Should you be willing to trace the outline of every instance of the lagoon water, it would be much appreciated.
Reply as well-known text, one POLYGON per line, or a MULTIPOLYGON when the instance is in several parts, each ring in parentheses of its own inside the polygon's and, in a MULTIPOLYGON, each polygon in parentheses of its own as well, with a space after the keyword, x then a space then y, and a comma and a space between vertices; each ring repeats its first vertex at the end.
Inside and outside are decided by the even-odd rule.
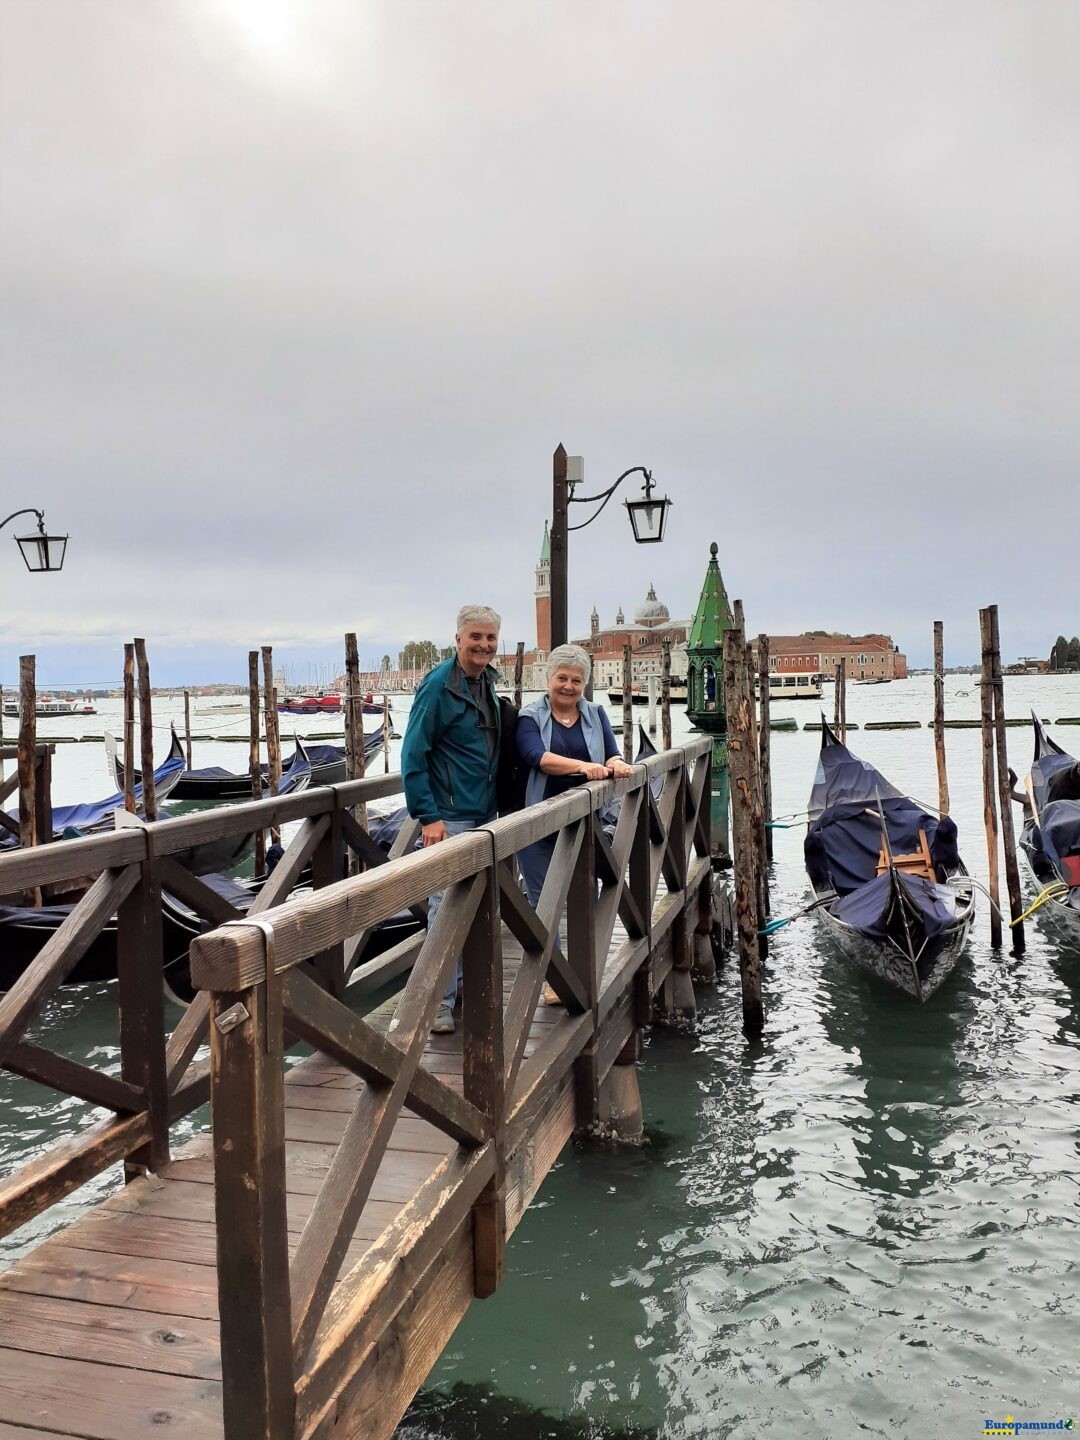
MULTIPOLYGON (((817 1437, 981 1435, 986 1418, 1057 1421, 1080 1411, 1078 1269, 1080 1070, 1080 946, 1030 921, 1026 955, 992 952, 983 897, 965 958, 940 993, 923 1008, 843 966, 808 918, 775 936, 763 986, 767 1023, 762 1042, 750 1046, 741 1034, 737 962, 729 961, 714 990, 701 992, 695 1033, 651 1032, 639 1076, 650 1143, 633 1154, 569 1147, 510 1242, 506 1285, 490 1300, 474 1304, 400 1429, 404 1440, 540 1439, 638 1440, 786 1435, 817 1437)), ((0 1079, 0 1169, 43 1149, 86 1108, 5 1076, 0 1079)), ((72 1053, 105 1065, 115 1056, 114 1000, 109 986, 65 990, 37 1032, 72 1053)), ((986 881, 978 730, 947 732, 952 807, 969 869, 986 881)), ((848 743, 921 800, 937 799, 931 730, 851 733, 848 743)), ((778 815, 805 809, 819 737, 773 732, 774 809, 778 815)), ((849 720, 931 717, 931 681, 923 678, 849 690, 849 720)), ((1007 679, 1008 714, 1080 715, 1080 677, 1007 679)), ((800 823, 776 833, 773 914, 791 913, 807 900, 800 823)), ((55 757, 57 802, 104 794, 101 745, 62 746, 55 757)), ((5 1243, 0 1263, 116 1182, 107 1177, 5 1243)), ((977 716, 977 679, 946 677, 949 716, 977 716)), ((194 763, 244 767, 247 748, 199 742, 194 763)), ((1023 775, 1031 757, 1030 729, 1009 730, 1010 762, 1023 775)), ((196 713, 196 730, 242 733, 246 718, 196 713)), ((1051 727, 1063 747, 1080 753, 1080 728, 1051 727)), ((102 727, 92 721, 40 722, 43 733, 102 727)), ((815 719, 816 707, 791 703, 774 711, 815 719)), ((160 703, 155 717, 164 723, 180 707, 160 703)))

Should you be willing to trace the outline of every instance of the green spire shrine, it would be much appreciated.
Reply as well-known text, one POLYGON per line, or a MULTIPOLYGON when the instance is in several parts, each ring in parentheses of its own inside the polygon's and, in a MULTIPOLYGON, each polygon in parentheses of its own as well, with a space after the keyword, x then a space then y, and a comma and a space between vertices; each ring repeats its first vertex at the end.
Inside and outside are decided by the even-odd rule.
POLYGON ((727 724, 723 690, 723 636, 733 625, 733 618, 717 559, 718 545, 714 541, 710 547, 710 558, 700 598, 687 638, 687 712, 690 722, 698 729, 712 735, 711 817, 714 854, 728 856, 728 813, 729 801, 727 747, 727 724))

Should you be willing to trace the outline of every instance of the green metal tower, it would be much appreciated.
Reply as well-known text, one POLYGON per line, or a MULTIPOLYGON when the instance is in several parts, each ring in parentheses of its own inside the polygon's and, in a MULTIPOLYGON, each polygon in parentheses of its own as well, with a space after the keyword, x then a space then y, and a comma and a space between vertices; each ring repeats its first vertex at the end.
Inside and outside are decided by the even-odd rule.
POLYGON ((687 642, 688 671, 687 714, 694 727, 712 736, 712 841, 714 855, 729 856, 729 793, 727 747, 727 724, 723 690, 723 635, 733 624, 733 618, 717 559, 718 545, 714 541, 710 547, 710 558, 699 602, 690 629, 687 642))

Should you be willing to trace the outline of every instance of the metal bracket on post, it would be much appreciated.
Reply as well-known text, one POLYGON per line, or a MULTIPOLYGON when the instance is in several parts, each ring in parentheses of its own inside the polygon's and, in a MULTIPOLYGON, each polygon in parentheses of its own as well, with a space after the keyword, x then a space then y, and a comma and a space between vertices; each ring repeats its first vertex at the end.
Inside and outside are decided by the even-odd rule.
MULTIPOLYGON (((267 997, 266 1053, 271 1053, 271 1039, 282 1016, 282 985, 275 968, 275 946, 273 924, 266 916, 257 916, 228 921, 220 928, 256 928, 263 934, 266 946, 264 980, 267 997)), ((216 1022, 221 1033, 227 1033, 249 1017, 246 1008, 239 1002, 218 1016, 216 1022)))

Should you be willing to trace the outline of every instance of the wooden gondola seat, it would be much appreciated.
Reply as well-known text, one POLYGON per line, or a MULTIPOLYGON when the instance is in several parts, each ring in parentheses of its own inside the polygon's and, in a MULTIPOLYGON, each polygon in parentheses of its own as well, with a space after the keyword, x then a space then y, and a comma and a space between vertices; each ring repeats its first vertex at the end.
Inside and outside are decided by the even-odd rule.
MULTIPOLYGON (((899 870, 931 880, 936 879, 935 870, 925 829, 919 828, 919 848, 914 852, 906 854, 892 854, 893 865, 899 870)), ((884 845, 878 855, 876 874, 881 876, 889 866, 884 845)))

